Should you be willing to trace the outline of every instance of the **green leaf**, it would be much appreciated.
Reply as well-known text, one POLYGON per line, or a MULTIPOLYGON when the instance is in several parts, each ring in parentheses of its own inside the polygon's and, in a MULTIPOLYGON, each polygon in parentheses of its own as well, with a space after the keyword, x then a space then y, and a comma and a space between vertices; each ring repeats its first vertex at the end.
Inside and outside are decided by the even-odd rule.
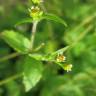
POLYGON ((55 52, 52 53, 51 56, 57 55, 57 54, 62 52, 62 53, 66 51, 69 47, 70 46, 66 46, 66 47, 60 49, 55 52))
POLYGON ((11 81, 5 84, 7 91, 7 96, 21 96, 22 91, 23 93, 22 89, 24 87, 20 87, 22 86, 14 80, 11 81))
POLYGON ((30 23, 34 22, 33 21, 33 19, 29 17, 30 18, 25 18, 16 23, 15 27, 16 26, 17 26, 21 24, 30 23))
POLYGON ((25 90, 28 91, 36 85, 40 80, 42 76, 43 67, 41 62, 29 56, 26 56, 24 60, 24 68, 23 66, 24 70, 23 68, 24 72, 23 83, 25 87, 25 90))
POLYGON ((45 19, 55 21, 55 22, 63 24, 66 28, 67 26, 67 25, 65 21, 59 17, 53 14, 51 14, 47 13, 46 15, 45 13, 41 19, 45 19))
POLYGON ((17 32, 11 31, 4 31, 2 35, 4 40, 13 48, 18 52, 25 53, 27 53, 29 49, 30 45, 30 43, 28 39, 21 34, 17 32))
MULTIPOLYGON (((65 21, 59 17, 53 14, 46 13, 48 14, 44 14, 38 21, 45 19, 54 21, 62 24, 66 27, 67 27, 67 25, 65 21)), ((33 19, 29 17, 30 18, 26 18, 19 21, 21 22, 17 22, 15 26, 17 26, 21 24, 28 23, 32 23, 33 21, 33 19)))

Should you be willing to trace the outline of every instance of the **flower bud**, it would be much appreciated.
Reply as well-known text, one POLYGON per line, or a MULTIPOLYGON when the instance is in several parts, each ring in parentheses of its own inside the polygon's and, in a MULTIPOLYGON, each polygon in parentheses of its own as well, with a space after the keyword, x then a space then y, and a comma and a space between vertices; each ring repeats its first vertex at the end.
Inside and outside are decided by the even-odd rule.
POLYGON ((33 0, 31 1, 35 4, 39 4, 43 2, 43 0, 33 0))
POLYGON ((37 7, 32 6, 30 10, 29 8, 30 16, 31 18, 32 16, 33 20, 37 20, 41 18, 40 17, 43 15, 43 11, 41 10, 40 9, 40 8, 36 6, 37 7))

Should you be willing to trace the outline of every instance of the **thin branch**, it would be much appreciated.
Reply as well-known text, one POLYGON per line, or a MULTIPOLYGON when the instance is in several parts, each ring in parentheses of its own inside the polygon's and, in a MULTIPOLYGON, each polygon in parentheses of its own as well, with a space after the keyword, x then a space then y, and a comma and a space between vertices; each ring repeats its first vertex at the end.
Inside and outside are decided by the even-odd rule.
POLYGON ((6 79, 0 81, 0 86, 7 83, 20 77, 23 76, 23 73, 19 74, 17 74, 6 79))
POLYGON ((91 15, 84 19, 84 21, 83 21, 76 27, 71 31, 77 31, 78 30, 85 25, 89 23, 96 18, 96 11, 95 13, 91 15))
MULTIPOLYGON (((90 31, 93 27, 93 25, 89 25, 87 29, 85 30, 83 30, 85 31, 81 33, 74 42, 70 45, 69 44, 69 48, 66 50, 70 49, 76 45, 79 41, 83 39, 88 32, 90 32, 90 31)), ((76 27, 71 31, 75 31, 75 32, 79 30, 80 28, 89 23, 95 18, 96 18, 96 11, 95 13, 88 17, 76 27)))
POLYGON ((82 35, 81 33, 78 38, 77 37, 77 41, 76 39, 75 42, 71 44, 69 48, 67 49, 74 47, 79 41, 83 39, 88 32, 90 32, 90 31, 93 27, 91 24, 83 33, 82 31, 82 35))
POLYGON ((15 57, 20 55, 21 54, 16 52, 11 54, 10 54, 4 57, 0 58, 0 62, 6 61, 6 60, 10 59, 15 58, 15 57))
POLYGON ((41 43, 37 48, 32 51, 35 52, 36 52, 40 50, 45 44, 46 43, 41 43))

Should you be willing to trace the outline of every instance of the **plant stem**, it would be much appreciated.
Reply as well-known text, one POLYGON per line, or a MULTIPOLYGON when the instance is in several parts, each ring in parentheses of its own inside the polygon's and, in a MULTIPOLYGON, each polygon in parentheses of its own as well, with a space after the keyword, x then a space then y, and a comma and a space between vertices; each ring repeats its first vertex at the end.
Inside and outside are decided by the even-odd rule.
POLYGON ((40 50, 40 49, 46 44, 42 43, 35 49, 34 50, 33 52, 36 52, 40 50))
POLYGON ((21 54, 16 52, 12 54, 10 54, 7 56, 1 58, 0 61, 1 62, 2 62, 9 59, 13 58, 20 55, 21 54))
POLYGON ((20 77, 23 76, 23 73, 19 74, 17 74, 8 78, 1 81, 0 82, 0 86, 7 83, 20 77))
POLYGON ((84 33, 83 31, 82 34, 80 34, 78 38, 77 37, 77 41, 76 39, 75 42, 71 44, 69 48, 71 49, 72 48, 81 40, 83 39, 88 32, 90 32, 90 30, 94 27, 91 25, 89 26, 88 27, 85 31, 84 29, 84 33))
POLYGON ((38 22, 39 21, 35 21, 33 22, 32 31, 31 35, 32 33, 31 38, 30 50, 32 50, 33 49, 35 36, 37 26, 38 22))

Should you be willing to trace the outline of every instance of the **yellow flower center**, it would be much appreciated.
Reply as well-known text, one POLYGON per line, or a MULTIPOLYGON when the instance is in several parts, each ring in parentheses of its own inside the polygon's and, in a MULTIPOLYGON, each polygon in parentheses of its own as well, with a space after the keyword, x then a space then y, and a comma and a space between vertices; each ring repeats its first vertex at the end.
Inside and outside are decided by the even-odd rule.
POLYGON ((61 55, 58 55, 56 59, 58 63, 59 62, 64 62, 65 60, 65 56, 61 55))

